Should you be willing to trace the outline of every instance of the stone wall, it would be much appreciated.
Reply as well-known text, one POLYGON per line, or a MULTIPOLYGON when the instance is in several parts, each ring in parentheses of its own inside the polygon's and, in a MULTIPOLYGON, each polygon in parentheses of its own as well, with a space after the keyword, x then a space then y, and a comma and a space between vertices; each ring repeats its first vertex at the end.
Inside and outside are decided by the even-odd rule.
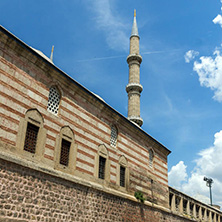
POLYGON ((10 221, 12 222, 19 221, 27 222, 32 221, 67 221, 65 222, 74 221, 91 222, 95 221, 108 222, 118 221, 135 222, 173 222, 180 221, 185 222, 190 220, 169 213, 160 209, 154 208, 145 204, 138 203, 138 202, 100 191, 90 187, 85 186, 69 181, 38 171, 1 159, 0 160, 0 220, 5 222, 10 221))

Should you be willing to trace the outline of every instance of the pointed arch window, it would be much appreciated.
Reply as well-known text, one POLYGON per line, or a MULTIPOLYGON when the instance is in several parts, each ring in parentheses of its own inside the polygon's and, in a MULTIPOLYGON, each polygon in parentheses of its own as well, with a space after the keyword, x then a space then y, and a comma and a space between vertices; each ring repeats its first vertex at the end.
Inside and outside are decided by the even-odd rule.
POLYGON ((128 177, 129 172, 127 158, 126 160, 125 156, 121 156, 119 159, 119 163, 117 169, 117 183, 120 187, 122 190, 122 188, 127 189, 129 182, 129 175, 128 177))
POLYGON ((59 105, 60 101, 60 96, 61 98, 59 91, 56 86, 53 86, 50 88, 49 95, 47 109, 50 112, 56 115, 58 114, 59 105))
POLYGON ((74 137, 74 133, 72 129, 68 126, 63 126, 60 131, 60 133, 57 137, 57 140, 55 152, 55 168, 62 171, 69 173, 73 173, 75 169, 76 161, 77 150, 76 149, 74 137))
POLYGON ((23 119, 22 117, 19 126, 19 128, 17 138, 17 142, 18 152, 24 156, 28 158, 34 158, 41 159, 43 156, 46 138, 46 130, 44 127, 44 120, 40 112, 36 109, 30 109, 26 111, 25 116, 23 119))
POLYGON ((100 181, 109 182, 110 180, 110 164, 108 151, 105 145, 104 144, 100 144, 98 148, 98 152, 95 159, 96 163, 95 164, 95 169, 94 176, 100 179, 100 181))
POLYGON ((112 147, 116 147, 118 133, 117 129, 114 125, 112 126, 111 127, 111 131, 110 144, 112 147))

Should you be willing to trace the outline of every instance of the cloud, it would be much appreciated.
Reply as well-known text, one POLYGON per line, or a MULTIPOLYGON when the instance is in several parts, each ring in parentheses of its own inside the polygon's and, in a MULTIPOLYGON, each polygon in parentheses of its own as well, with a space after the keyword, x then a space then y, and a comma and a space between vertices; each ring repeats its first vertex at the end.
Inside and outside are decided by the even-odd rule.
POLYGON ((200 57, 200 62, 196 61, 195 60, 193 70, 197 72, 201 86, 204 86, 209 88, 214 91, 214 95, 213 98, 221 103, 222 99, 222 56, 219 50, 215 50, 214 55, 208 57, 204 56, 200 57))
POLYGON ((107 43, 109 46, 111 48, 118 51, 128 51, 129 39, 129 37, 130 31, 127 36, 126 32, 129 31, 128 28, 129 26, 126 25, 123 18, 122 19, 119 15, 115 14, 115 10, 113 9, 113 5, 110 5, 115 1, 93 0, 95 1, 90 1, 91 3, 92 8, 91 9, 95 12, 96 18, 95 16, 96 26, 97 28, 104 31, 106 38, 107 43))
MULTIPOLYGON (((200 57, 200 61, 195 61, 194 63, 193 70, 196 71, 199 77, 199 81, 201 85, 209 88, 214 91, 214 95, 213 98, 221 103, 222 99, 222 64, 221 47, 217 49, 216 49, 213 54, 212 56, 204 56, 200 57)), ((193 50, 191 50, 186 53, 185 58, 185 60, 188 64, 195 56, 199 55, 193 50)), ((222 17, 220 14, 216 16, 214 20, 213 19, 214 24, 219 24, 222 28, 222 17)))
POLYGON ((175 188, 180 189, 181 185, 182 182, 187 180, 187 176, 188 176, 186 172, 187 165, 186 167, 183 161, 180 161, 178 164, 172 167, 168 175, 170 183, 171 184, 175 187, 175 188))
POLYGON ((185 56, 184 56, 186 64, 187 63, 191 63, 189 62, 195 58, 195 57, 199 55, 199 52, 192 50, 190 50, 186 52, 185 56))
POLYGON ((213 22, 216 24, 219 24, 222 28, 222 16, 220 15, 216 15, 218 16, 214 18, 213 22))
MULTIPOLYGON (((219 24, 222 28, 222 17, 219 13, 213 20, 214 24, 219 24)), ((222 0, 221 0, 221 2, 222 4, 222 0)), ((221 9, 222 11, 222 6, 221 9)))
POLYGON ((222 163, 221 159, 222 155, 222 130, 214 135, 214 144, 210 147, 199 152, 199 158, 195 160, 195 165, 189 177, 187 177, 186 166, 181 160, 177 165, 172 167, 169 173, 169 184, 174 187, 189 195, 193 196, 195 198, 199 199, 199 200, 209 204, 209 189, 206 184, 203 180, 204 176, 212 178, 214 182, 212 186, 213 198, 213 203, 222 206, 222 199, 221 201, 222 193, 222 176, 221 171, 222 167, 222 163))

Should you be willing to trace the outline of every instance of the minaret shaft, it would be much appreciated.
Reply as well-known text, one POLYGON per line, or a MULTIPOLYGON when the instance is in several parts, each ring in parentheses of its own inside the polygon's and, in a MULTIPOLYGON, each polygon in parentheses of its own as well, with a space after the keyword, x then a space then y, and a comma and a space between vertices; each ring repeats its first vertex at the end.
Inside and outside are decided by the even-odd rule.
POLYGON ((142 126, 143 122, 142 118, 140 116, 140 94, 142 91, 142 85, 140 85, 140 65, 142 61, 142 58, 139 53, 139 40, 140 38, 138 34, 138 30, 136 21, 135 12, 134 14, 134 19, 131 36, 130 39, 130 53, 128 57, 127 58, 127 62, 129 65, 129 83, 126 87, 126 90, 128 94, 128 119, 134 122, 140 126, 142 126))

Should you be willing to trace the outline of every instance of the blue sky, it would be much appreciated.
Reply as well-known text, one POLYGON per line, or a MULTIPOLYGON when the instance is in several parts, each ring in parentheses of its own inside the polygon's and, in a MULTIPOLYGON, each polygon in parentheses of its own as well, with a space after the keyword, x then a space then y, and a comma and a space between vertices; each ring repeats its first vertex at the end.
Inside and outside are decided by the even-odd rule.
POLYGON ((215 180, 213 191, 214 202, 222 206, 222 154, 222 142, 220 143, 222 124, 222 98, 221 94, 222 82, 221 56, 222 30, 221 11, 222 2, 218 0, 167 0, 137 0, 120 1, 114 0, 78 0, 68 1, 56 0, 52 1, 46 0, 33 1, 23 0, 0 0, 0 6, 1 10, 0 17, 1 24, 24 42, 50 56, 51 48, 54 44, 54 64, 60 68, 90 90, 102 97, 106 102, 122 114, 127 116, 127 95, 124 89, 128 82, 128 66, 126 62, 126 58, 129 52, 129 40, 133 19, 133 10, 137 9, 137 21, 139 30, 141 54, 143 58, 141 66, 141 83, 144 88, 141 97, 141 115, 144 120, 143 129, 173 152, 169 155, 169 181, 171 185, 193 196, 208 200, 208 189, 202 180, 203 176, 211 177, 215 180), (202 186, 198 191, 194 188, 202 186))

